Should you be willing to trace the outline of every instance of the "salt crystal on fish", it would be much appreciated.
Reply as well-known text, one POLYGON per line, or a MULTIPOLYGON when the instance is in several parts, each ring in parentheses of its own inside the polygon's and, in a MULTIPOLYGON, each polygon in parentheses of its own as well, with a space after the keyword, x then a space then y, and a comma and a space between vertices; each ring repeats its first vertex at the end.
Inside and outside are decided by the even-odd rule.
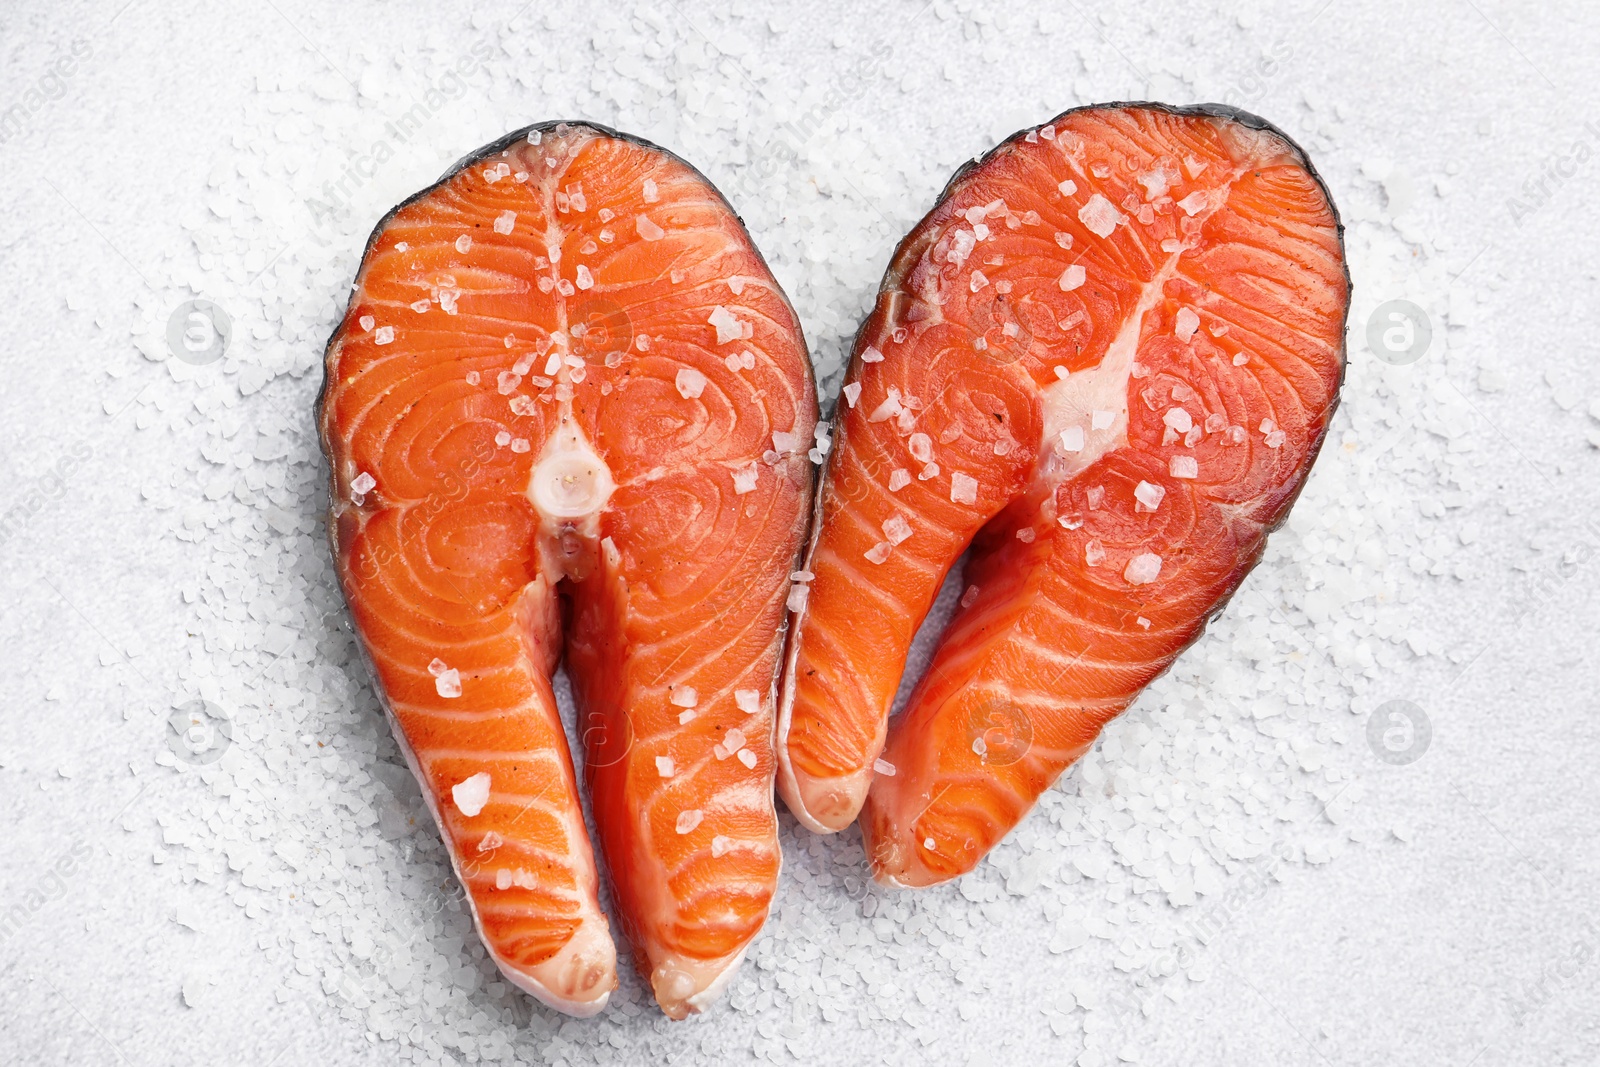
POLYGON ((727 852, 731 850, 733 843, 732 839, 724 835, 717 835, 712 838, 711 847, 712 855, 717 858, 724 856, 727 852))
POLYGON ((685 725, 697 717, 697 712, 692 709, 680 712, 678 719, 679 725, 685 725))
POLYGON ((940 466, 935 462, 930 462, 925 464, 917 476, 919 480, 927 480, 937 476, 940 472, 940 466))
POLYGON ((1085 561, 1088 566, 1097 566, 1104 561, 1106 553, 1102 544, 1097 540, 1089 540, 1085 546, 1085 561))
POLYGON ((479 772, 453 786, 451 792, 455 805, 462 814, 469 817, 476 817, 487 804, 491 787, 491 775, 486 772, 479 772))
POLYGON ((757 714, 760 710, 760 694, 758 690, 748 689, 739 689, 734 692, 735 704, 738 709, 746 714, 757 714))
POLYGON ((693 686, 679 685, 672 688, 670 700, 671 704, 685 708, 692 708, 696 706, 698 697, 697 691, 693 686))
POLYGON ((362 315, 358 320, 359 325, 362 330, 367 331, 372 330, 376 322, 375 317, 371 315, 362 315))
POLYGON ((736 754, 737 759, 748 769, 753 769, 757 766, 758 758, 753 750, 748 748, 741 748, 736 754))
POLYGON ((863 554, 868 561, 880 565, 886 561, 892 550, 892 546, 887 542, 878 542, 863 554))
POLYGON ((912 536, 913 530, 905 518, 897 514, 882 522, 882 530, 892 545, 898 545, 912 536))
POLYGON ((675 380, 677 390, 684 399, 694 399, 701 396, 707 383, 707 378, 702 372, 693 368, 682 368, 677 373, 675 380))
POLYGON ((653 179, 647 178, 642 181, 642 198, 645 203, 655 203, 659 200, 658 185, 653 179))
POLYGON ((429 664, 427 669, 430 675, 437 678, 448 669, 448 666, 442 659, 435 657, 429 664))
POLYGON ((1137 510, 1153 511, 1158 509, 1164 497, 1166 490, 1160 486, 1141 480, 1135 488, 1134 495, 1138 505, 1137 510))
POLYGON ((1100 193, 1096 193, 1078 210, 1077 217, 1090 231, 1103 238, 1108 237, 1125 218, 1107 198, 1100 193))
POLYGON ((376 485, 375 477, 364 471, 358 473, 356 477, 351 481, 350 486, 352 492, 359 495, 364 495, 372 490, 376 485))
POLYGON ((1221 431, 1226 427, 1227 423, 1226 417, 1219 413, 1212 413, 1207 416, 1204 423, 1204 429, 1206 433, 1217 433, 1221 431))
POLYGON ((1176 313, 1174 331, 1179 340, 1186 342, 1190 340, 1200 325, 1199 316, 1192 310, 1186 307, 1181 309, 1176 313))
POLYGON ((756 488, 759 474, 759 464, 752 460, 747 466, 736 469, 732 472, 732 478, 736 495, 743 495, 752 491, 756 488))
POLYGON ((636 220, 636 229, 638 236, 647 241, 656 241, 664 237, 666 231, 645 215, 637 215, 636 220))
POLYGON ((1090 510, 1097 510, 1102 506, 1105 494, 1105 490, 1103 486, 1095 486, 1090 488, 1086 492, 1086 500, 1090 510))
POLYGON ((1169 468, 1172 477, 1183 479, 1194 479, 1198 477, 1198 465, 1195 457, 1178 455, 1171 457, 1169 468))
POLYGON ((512 887, 513 881, 512 871, 506 868, 502 868, 496 871, 496 888, 500 890, 506 890, 512 887))
POLYGON ((504 838, 498 832, 490 831, 483 836, 475 850, 480 853, 492 852, 504 844, 504 838))
POLYGON ((737 728, 730 728, 724 736, 723 743, 730 753, 736 753, 745 746, 747 739, 743 731, 737 728))
POLYGON ((1025 527, 1017 530, 1015 536, 1021 542, 1026 544, 1033 543, 1036 537, 1036 531, 1031 527, 1025 527))
POLYGON ((978 270, 974 270, 970 277, 969 283, 970 291, 974 293, 978 292, 988 285, 988 277, 978 270))
POLYGON ((1073 234, 1063 231, 1056 231, 1054 238, 1057 244, 1064 249, 1070 249, 1073 245, 1073 234))
POLYGON ((1248 355, 1242 352, 1234 355, 1231 360, 1232 365, 1237 367, 1246 365, 1249 360, 1248 355))
POLYGON ((576 269, 576 278, 575 280, 576 288, 580 290, 587 290, 593 286, 594 282, 593 275, 589 268, 585 265, 579 264, 576 269))
POLYGON ((1155 581, 1159 575, 1161 567, 1161 557, 1153 553, 1141 553, 1131 558, 1124 571, 1125 580, 1134 585, 1143 585, 1155 581))
POLYGON ((673 758, 669 756, 655 756, 654 761, 659 777, 664 778, 671 778, 675 773, 675 764, 673 758))
POLYGON ((1177 202, 1177 206, 1181 208, 1188 216, 1193 217, 1207 206, 1209 198, 1208 193, 1202 190, 1197 190, 1177 202))
POLYGON ((703 812, 698 809, 688 809, 679 814, 675 824, 676 833, 683 835, 690 833, 703 822, 703 812))
POLYGON ((504 447, 510 444, 513 436, 508 432, 503 430, 496 433, 495 440, 497 446, 504 447))
POLYGON ((715 306, 707 321, 716 329, 716 343, 720 345, 741 338, 743 334, 742 325, 729 309, 720 304, 715 306))
POLYGON ((1063 291, 1073 291, 1081 287, 1086 279, 1086 269, 1077 263, 1066 268, 1058 281, 1059 288, 1063 291))
POLYGON ((1189 412, 1183 407, 1175 407, 1167 410, 1163 416, 1163 423, 1179 433, 1186 433, 1193 425, 1193 419, 1189 412))
POLYGON ((976 479, 964 473, 958 471, 952 473, 950 498, 952 502, 970 505, 975 504, 978 484, 976 479))
POLYGON ((1077 188, 1075 181, 1068 179, 1058 183, 1058 190, 1062 196, 1071 196, 1076 192, 1077 188))
POLYGON ((842 392, 850 408, 855 408, 862 387, 859 383, 852 383, 843 387, 842 392))
POLYGON ((1269 448, 1276 449, 1282 446, 1286 439, 1286 434, 1281 430, 1274 430, 1266 435, 1264 439, 1264 444, 1269 448))
POLYGON ((454 245, 459 254, 468 252, 472 243, 471 235, 464 234, 457 237, 454 243, 454 245))
POLYGON ((496 233, 507 236, 513 232, 518 213, 508 209, 497 216, 493 224, 493 228, 496 233))
POLYGON ((883 361, 884 357, 882 352, 874 346, 869 345, 861 352, 861 360, 865 363, 875 363, 883 361))
POLYGON ((808 586, 797 583, 791 586, 786 602, 787 610, 794 612, 804 611, 807 603, 809 592, 808 586))
POLYGON ((1102 430, 1111 428, 1115 420, 1115 412, 1096 409, 1091 412, 1091 430, 1102 430))
POLYGON ((1063 451, 1070 452, 1081 452, 1085 445, 1085 434, 1082 426, 1071 426, 1061 431, 1059 437, 1063 451))
POLYGON ((513 371, 501 371, 497 376, 497 391, 502 395, 510 395, 521 383, 521 376, 513 371))
POLYGON ((373 336, 375 345, 385 345, 389 344, 394 340, 395 332, 393 326, 384 326, 376 329, 373 336))
POLYGON ((886 399, 875 409, 868 416, 869 423, 881 422, 900 414, 905 410, 902 405, 898 388, 891 385, 888 389, 886 399))
POLYGON ((462 686, 458 669, 451 668, 443 672, 436 677, 435 682, 436 690, 439 696, 445 698, 459 698, 462 693, 462 686))
POLYGON ((911 479, 910 472, 903 468, 896 468, 891 473, 888 483, 888 487, 891 492, 896 492, 910 483, 911 479))
POLYGON ((428 299, 421 299, 411 303, 409 306, 414 312, 423 313, 430 311, 433 306, 433 302, 428 299))
POLYGON ((908 449, 912 457, 920 463, 928 463, 931 459, 931 438, 925 433, 918 432, 911 435, 908 441, 908 449))

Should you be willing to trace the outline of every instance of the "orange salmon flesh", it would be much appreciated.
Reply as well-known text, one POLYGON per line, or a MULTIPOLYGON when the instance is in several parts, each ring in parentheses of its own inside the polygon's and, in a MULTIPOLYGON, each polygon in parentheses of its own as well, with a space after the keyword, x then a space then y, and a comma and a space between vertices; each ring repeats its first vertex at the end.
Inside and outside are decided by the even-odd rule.
POLYGON ((1266 122, 1225 108, 1128 104, 1079 109, 1013 137, 960 173, 896 251, 850 362, 804 570, 814 573, 804 605, 792 614, 779 709, 779 789, 792 812, 814 831, 835 832, 859 817, 875 877, 891 885, 928 886, 970 871, 1121 711, 1195 639, 1261 556, 1267 534, 1285 518, 1327 431, 1342 376, 1349 288, 1338 218, 1326 190, 1299 149, 1266 122), (902 715, 888 722, 908 650, 949 570, 971 547, 960 604, 902 715))
POLYGON ((319 424, 332 475, 330 537, 349 609, 399 739, 436 820, 485 945, 508 980, 574 1016, 601 1011, 616 983, 617 947, 598 901, 598 873, 550 677, 565 657, 584 743, 584 772, 621 927, 664 1012, 678 1019, 703 1009, 726 984, 768 915, 781 862, 773 797, 775 693, 788 589, 809 518, 817 402, 802 331, 792 308, 731 208, 698 172, 665 150, 590 124, 532 126, 480 151, 385 218, 370 239, 347 312, 328 346, 319 424))

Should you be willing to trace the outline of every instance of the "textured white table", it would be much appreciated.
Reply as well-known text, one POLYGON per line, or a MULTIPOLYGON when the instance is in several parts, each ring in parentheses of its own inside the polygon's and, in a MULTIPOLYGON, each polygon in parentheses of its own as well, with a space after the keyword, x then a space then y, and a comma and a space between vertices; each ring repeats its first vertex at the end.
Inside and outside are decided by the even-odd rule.
MULTIPOLYGON (((347 1064, 436 1059, 547 1062, 904 1061, 1002 1062, 1583 1064, 1600 1060, 1600 930, 1588 922, 1600 875, 1592 821, 1600 790, 1594 638, 1600 623, 1594 311, 1600 230, 1587 195, 1600 175, 1595 69, 1600 10, 1573 0, 1532 8, 1504 2, 1135 4, 1104 15, 1085 4, 901 4, 873 14, 833 1, 711 10, 663 1, 596 16, 584 5, 324 5, 278 0, 220 6, 17 2, 0 15, 4 387, 0 399, 6 493, 0 794, 8 829, 0 885, 0 1055, 7 1062, 347 1064), (1291 534, 1188 666, 1257 675, 1254 711, 1166 681, 1091 763, 1114 773, 1136 744, 1173 766, 1184 699, 1197 726, 1260 748, 1261 708, 1283 702, 1297 770, 1265 786, 1273 808, 1234 821, 1291 856, 1227 864, 1197 904, 1127 905, 1082 828, 1115 807, 1074 777, 968 887, 907 899, 860 889, 854 835, 817 845, 786 818, 787 879, 777 915, 729 1002, 699 1020, 668 1027, 631 978, 604 1020, 568 1024, 491 985, 456 914, 413 944, 402 995, 370 963, 436 919, 440 866, 370 701, 326 579, 309 414, 320 344, 367 230, 384 208, 504 129, 555 117, 591 117, 662 141, 726 189, 796 301, 823 373, 833 371, 892 246, 962 158, 1076 103, 1145 98, 1233 101, 1303 137, 1350 220, 1384 243, 1357 263, 1351 391, 1291 534), (160 335, 173 308, 194 294, 218 300, 235 324, 225 361, 173 368, 160 335), (1425 305, 1436 337, 1418 363, 1383 368, 1364 345, 1364 314, 1391 297, 1425 305), (227 708, 235 740, 215 766, 176 763, 163 738, 170 709, 201 694, 227 708), (1426 707, 1434 735, 1420 760, 1391 766, 1367 748, 1364 716, 1391 698, 1426 707), (1377 659, 1328 667, 1326 589, 1346 570, 1372 586, 1340 594, 1377 659), (1303 809, 1320 767, 1357 786, 1340 828, 1303 809), (346 180, 349 210, 330 222, 312 204, 382 141, 394 154, 373 177, 346 180), (423 132, 397 141, 384 124, 421 102, 423 132), (1139 962, 1117 967, 1120 923, 1138 925, 1139 962), (1165 979, 1154 945, 1179 944, 1188 974, 1165 979), (801 167, 773 170, 773 144, 800 142, 801 167), (1293 709, 1327 703, 1332 735, 1293 709), (1284 654, 1251 654, 1250 621, 1284 654), (1148 1010, 1118 1013, 1142 980, 1148 1010)), ((1226 767, 1212 776, 1217 808, 1245 795, 1226 767)), ((1173 849, 1146 870, 1171 874, 1173 849)))

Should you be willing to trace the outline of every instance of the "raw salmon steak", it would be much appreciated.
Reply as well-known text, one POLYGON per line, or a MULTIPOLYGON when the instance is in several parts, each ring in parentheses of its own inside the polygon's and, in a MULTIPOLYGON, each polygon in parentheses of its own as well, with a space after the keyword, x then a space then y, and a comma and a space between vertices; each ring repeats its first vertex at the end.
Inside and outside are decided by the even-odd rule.
POLYGON ((727 982, 767 916, 781 864, 773 799, 775 692, 788 591, 809 516, 816 396, 799 320, 736 215, 706 179, 668 151, 595 125, 537 125, 486 147, 384 218, 369 241, 348 309, 328 348, 320 427, 333 478, 330 533, 345 597, 394 727, 438 824, 485 945, 507 978, 551 1006, 578 1016, 600 1011, 616 983, 616 947, 597 899, 597 873, 551 677, 565 654, 584 746, 583 769, 621 926, 662 1008, 676 1019, 703 1009, 727 982))
POLYGON ((940 882, 971 869, 1114 718, 1200 634, 1260 556, 1268 533, 1284 519, 1325 436, 1343 373, 1343 337, 1349 290, 1338 214, 1304 154, 1267 122, 1227 108, 1123 104, 1079 109, 1011 138, 955 176, 936 205, 898 247, 849 365, 806 569, 814 574, 806 604, 792 616, 779 715, 779 789, 793 813, 815 831, 837 831, 861 814, 866 847, 879 880, 914 887, 940 882), (904 712, 886 729, 908 650, 948 571, 970 546, 963 596, 904 712))

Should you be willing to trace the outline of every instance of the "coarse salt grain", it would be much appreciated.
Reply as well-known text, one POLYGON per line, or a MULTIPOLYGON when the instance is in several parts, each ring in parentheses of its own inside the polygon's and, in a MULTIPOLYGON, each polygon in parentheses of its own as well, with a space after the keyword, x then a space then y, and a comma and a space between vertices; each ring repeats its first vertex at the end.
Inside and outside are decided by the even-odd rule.
POLYGON ((680 813, 675 824, 676 833, 680 835, 687 835, 697 828, 702 823, 704 816, 700 809, 689 809, 680 813))
POLYGON ((654 760, 657 771, 660 778, 670 778, 674 776, 676 770, 673 758, 669 756, 656 756, 654 760))
POLYGON ((746 714, 757 714, 761 709, 760 694, 758 690, 748 689, 737 689, 734 694, 736 707, 746 714))
POLYGON ((1095 193, 1077 212, 1077 217, 1091 232, 1102 238, 1107 237, 1113 232, 1118 224, 1124 222, 1125 218, 1108 199, 1099 193, 1095 193))
POLYGON ((976 479, 964 473, 958 471, 951 474, 951 483, 950 498, 952 502, 969 505, 974 505, 976 501, 978 484, 976 479))
POLYGON ((682 368, 676 373, 675 384, 678 392, 684 399, 695 399, 701 396, 707 382, 706 375, 694 368, 682 368))
POLYGON ((391 326, 384 326, 376 329, 373 335, 374 343, 378 345, 386 345, 393 342, 395 335, 395 329, 391 326))
POLYGON ((1175 316, 1174 331, 1179 340, 1186 342, 1192 338, 1200 324, 1198 314, 1186 307, 1180 309, 1175 316))
POLYGON ((896 492, 910 483, 911 477, 908 470, 901 468, 892 469, 888 482, 888 489, 892 492, 896 492))
POLYGON ((1164 497, 1166 490, 1160 486, 1141 480, 1135 488, 1134 495, 1139 510, 1154 511, 1158 509, 1164 497))
POLYGON ((1086 270, 1082 265, 1074 264, 1066 268, 1058 282, 1059 288, 1063 291, 1073 291, 1081 287, 1086 279, 1086 270))
POLYGON ((670 699, 672 705, 685 708, 694 708, 697 703, 698 696, 696 688, 685 684, 672 687, 670 699))
POLYGON ((476 817, 487 804, 491 787, 491 775, 487 772, 479 772, 453 786, 451 790, 452 799, 458 810, 467 817, 476 817))
POLYGON ((1162 560, 1160 556, 1153 553, 1143 553, 1135 556, 1129 561, 1124 571, 1124 577, 1127 582, 1134 585, 1148 584, 1156 580, 1160 573, 1162 560))
POLYGON ((1182 479, 1194 479, 1198 477, 1198 464, 1196 458, 1192 456, 1177 455, 1170 458, 1169 470, 1172 477, 1182 479))
POLYGON ((852 383, 843 387, 842 393, 846 400, 848 407, 854 408, 862 388, 859 383, 852 383))
POLYGON ((440 697, 449 699, 460 698, 463 690, 459 671, 453 668, 442 672, 435 679, 436 692, 440 697))
POLYGON ((897 514, 882 522, 883 533, 892 545, 898 545, 912 536, 913 530, 905 518, 897 514))
POLYGON ((751 461, 747 466, 735 469, 732 473, 732 478, 736 495, 744 495, 754 490, 757 486, 759 474, 759 464, 755 461, 751 461))
POLYGON ((1085 445, 1085 434, 1082 426, 1070 426, 1061 431, 1059 438, 1063 451, 1076 453, 1082 451, 1085 445))
POLYGON ((636 231, 639 237, 646 241, 657 241, 665 236, 665 231, 653 221, 644 215, 637 215, 636 220, 636 231))
POLYGON ((493 228, 496 233, 507 236, 513 232, 517 217, 517 212, 508 209, 497 216, 493 224, 493 228))

